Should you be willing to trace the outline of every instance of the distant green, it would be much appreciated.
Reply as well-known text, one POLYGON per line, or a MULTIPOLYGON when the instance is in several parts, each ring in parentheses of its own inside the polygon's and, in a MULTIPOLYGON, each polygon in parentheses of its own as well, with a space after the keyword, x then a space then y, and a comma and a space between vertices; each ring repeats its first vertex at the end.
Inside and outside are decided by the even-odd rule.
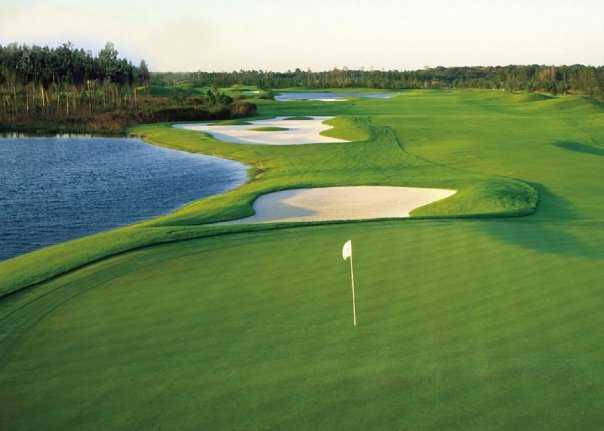
POLYGON ((586 149, 604 146, 604 111, 599 104, 581 97, 532 98, 499 91, 410 91, 388 100, 358 100, 337 103, 259 101, 260 116, 336 115, 329 133, 355 142, 294 146, 238 145, 217 141, 204 134, 156 124, 131 130, 156 145, 232 158, 249 164, 249 182, 234 191, 195 202, 165 217, 52 247, 0 263, 0 397, 0 429, 137 429, 506 430, 599 430, 603 422, 604 366, 602 347, 604 338, 604 213, 602 156, 586 149), (296 226, 211 226, 206 223, 251 215, 251 202, 260 194, 286 188, 362 184, 452 188, 460 191, 455 196, 414 211, 416 219, 296 226), (359 327, 352 328, 348 266, 341 260, 341 245, 350 238, 354 245, 359 327), (97 263, 56 276, 93 260, 97 263))

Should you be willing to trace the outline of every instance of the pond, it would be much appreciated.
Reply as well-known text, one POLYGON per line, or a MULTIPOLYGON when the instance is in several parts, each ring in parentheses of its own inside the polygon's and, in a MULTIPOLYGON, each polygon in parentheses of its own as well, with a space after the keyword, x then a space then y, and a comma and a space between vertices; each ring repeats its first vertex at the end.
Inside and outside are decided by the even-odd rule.
POLYGON ((194 200, 227 191, 246 181, 246 166, 236 162, 152 146, 131 138, 100 138, 81 136, 42 138, 14 137, 0 137, 0 260, 5 259, 53 244, 164 214, 194 200))

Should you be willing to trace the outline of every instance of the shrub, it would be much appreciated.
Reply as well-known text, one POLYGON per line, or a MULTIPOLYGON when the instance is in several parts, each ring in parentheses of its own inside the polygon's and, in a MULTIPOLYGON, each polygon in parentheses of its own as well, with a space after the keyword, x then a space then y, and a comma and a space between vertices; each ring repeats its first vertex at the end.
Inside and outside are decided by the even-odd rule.
POLYGON ((255 104, 244 101, 238 100, 233 102, 230 106, 230 113, 232 117, 237 118, 252 116, 256 114, 257 108, 255 104))

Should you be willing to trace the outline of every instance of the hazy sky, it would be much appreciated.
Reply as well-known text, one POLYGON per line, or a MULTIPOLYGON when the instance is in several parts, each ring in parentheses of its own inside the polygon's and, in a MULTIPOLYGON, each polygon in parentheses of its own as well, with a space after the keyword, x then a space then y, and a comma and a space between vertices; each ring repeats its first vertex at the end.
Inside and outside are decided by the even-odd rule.
POLYGON ((0 0, 0 45, 14 41, 54 45, 70 39, 76 46, 95 51, 108 40, 114 41, 121 53, 136 62, 145 57, 153 70, 222 70, 247 69, 284 70, 297 67, 322 70, 334 67, 415 69, 430 66, 528 64, 604 64, 604 0, 297 0, 144 0, 0 0))

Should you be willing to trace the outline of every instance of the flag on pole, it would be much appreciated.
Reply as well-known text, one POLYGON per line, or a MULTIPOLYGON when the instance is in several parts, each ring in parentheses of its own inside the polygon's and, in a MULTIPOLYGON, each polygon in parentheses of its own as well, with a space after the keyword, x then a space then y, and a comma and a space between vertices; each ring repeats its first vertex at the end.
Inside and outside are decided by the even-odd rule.
POLYGON ((344 245, 342 251, 342 255, 344 260, 348 260, 347 259, 352 257, 352 247, 351 240, 348 240, 344 245))
POLYGON ((356 311, 355 291, 354 280, 353 262, 352 253, 352 244, 350 239, 344 245, 342 251, 342 256, 344 260, 350 259, 351 282, 352 294, 353 319, 353 326, 357 326, 356 311))

